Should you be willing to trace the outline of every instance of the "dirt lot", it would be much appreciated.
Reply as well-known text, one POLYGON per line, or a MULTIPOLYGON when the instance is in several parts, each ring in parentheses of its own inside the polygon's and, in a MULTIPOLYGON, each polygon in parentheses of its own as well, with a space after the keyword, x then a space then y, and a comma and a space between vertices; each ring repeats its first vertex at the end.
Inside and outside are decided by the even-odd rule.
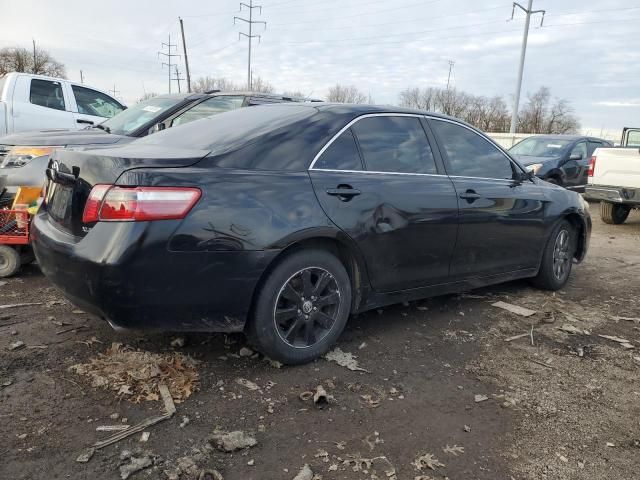
MULTIPOLYGON (((594 229, 588 261, 576 267, 567 289, 553 294, 537 291, 521 282, 374 311, 351 320, 338 348, 356 355, 362 371, 353 371, 325 359, 297 368, 279 368, 245 350, 242 336, 188 335, 184 346, 170 346, 175 336, 119 333, 67 303, 33 265, 0 287, 0 305, 34 302, 43 304, 0 309, 0 479, 121 479, 120 467, 137 463, 148 466, 131 477, 197 479, 202 470, 218 470, 225 480, 293 479, 306 463, 319 479, 594 479, 629 480, 640 476, 640 215, 637 211, 621 226, 603 225, 593 204, 594 229), (173 353, 171 371, 186 372, 180 352, 198 360, 199 388, 177 405, 175 416, 145 429, 151 436, 143 443, 140 432, 96 452, 86 464, 75 460, 88 446, 115 433, 95 430, 99 426, 132 425, 163 412, 162 400, 131 402, 131 393, 92 387, 89 378, 69 370, 69 366, 86 362, 111 348, 112 341, 153 353, 173 353), (257 440, 256 446, 227 454, 208 441, 214 431, 243 431, 257 440), (331 398, 322 409, 300 399, 300 393, 322 384, 331 398), (490 305, 499 300, 538 311, 526 318, 490 305), (598 335, 621 337, 632 347, 598 335), (10 345, 19 340, 26 345, 11 351, 10 345), (527 334, 507 342, 505 338, 527 334)), ((141 378, 140 372, 132 371, 132 378, 141 378)))

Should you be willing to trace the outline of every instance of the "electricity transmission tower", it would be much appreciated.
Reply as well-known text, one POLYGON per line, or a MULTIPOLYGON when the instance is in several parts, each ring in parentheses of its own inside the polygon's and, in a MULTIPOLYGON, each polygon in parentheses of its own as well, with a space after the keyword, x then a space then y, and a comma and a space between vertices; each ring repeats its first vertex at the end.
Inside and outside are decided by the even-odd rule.
POLYGON ((257 21, 253 20, 253 10, 258 8, 260 15, 262 6, 253 5, 253 0, 249 0, 249 4, 241 2, 240 5, 240 10, 241 12, 243 7, 248 9, 249 18, 248 19, 236 16, 234 16, 234 23, 235 25, 237 20, 245 22, 248 26, 248 34, 243 32, 239 32, 239 39, 243 36, 248 38, 248 55, 247 78, 247 82, 248 90, 251 90, 252 85, 251 66, 252 38, 257 38, 261 41, 261 35, 253 35, 253 24, 263 24, 266 30, 266 21, 257 21))
POLYGON ((172 71, 172 67, 176 65, 172 61, 172 57, 180 57, 180 55, 171 53, 173 48, 177 48, 177 44, 171 44, 171 36, 169 35, 168 43, 162 43, 162 48, 167 47, 167 53, 160 51, 158 53, 158 59, 161 55, 167 58, 167 62, 162 62, 162 67, 167 66, 169 75, 168 74, 169 86, 169 93, 171 93, 171 85, 172 77, 171 79, 172 71))
POLYGON ((117 97, 120 93, 120 91, 116 90, 116 86, 114 83, 113 89, 109 90, 109 93, 111 93, 113 97, 117 97))
POLYGON ((447 86, 446 88, 448 92, 450 85, 450 80, 453 67, 455 64, 455 62, 451 60, 448 61, 449 65, 449 71, 447 81, 447 86))
POLYGON ((180 76, 180 72, 177 65, 174 65, 175 69, 175 78, 174 76, 173 80, 177 81, 178 89, 178 93, 181 93, 181 83, 180 85, 181 80, 185 80, 183 79, 185 78, 180 76))
POLYGON ((528 0, 528 6, 525 8, 517 2, 513 3, 511 20, 513 20, 516 6, 526 13, 526 17, 525 24, 520 56, 518 76, 516 88, 510 129, 510 133, 515 133, 516 129, 519 104, 523 75, 524 66, 527 43, 530 23, 530 18, 532 14, 542 13, 542 16, 540 26, 543 25, 545 10, 532 10, 533 0, 528 0))

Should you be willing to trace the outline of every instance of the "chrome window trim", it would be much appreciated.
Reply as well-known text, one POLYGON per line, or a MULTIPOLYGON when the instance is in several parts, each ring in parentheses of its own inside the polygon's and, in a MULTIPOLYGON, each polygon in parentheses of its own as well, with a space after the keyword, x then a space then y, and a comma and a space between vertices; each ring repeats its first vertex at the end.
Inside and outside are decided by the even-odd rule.
POLYGON ((385 172, 379 171, 357 170, 349 170, 331 169, 327 169, 319 168, 317 169, 309 169, 309 171, 320 172, 328 172, 351 173, 376 174, 389 175, 397 175, 420 176, 443 177, 448 177, 444 174, 430 174, 420 173, 398 172, 385 172))
MULTIPOLYGON (((315 170, 320 171, 328 169, 314 169, 315 164, 320 157, 337 138, 354 124, 362 119, 374 117, 412 117, 420 119, 426 116, 419 114, 397 113, 382 112, 384 113, 380 113, 364 114, 352 120, 332 137, 315 156, 308 169, 309 170, 315 170)), ((391 172, 381 172, 384 173, 393 173, 391 172)), ((404 172, 396 172, 400 174, 404 172)))

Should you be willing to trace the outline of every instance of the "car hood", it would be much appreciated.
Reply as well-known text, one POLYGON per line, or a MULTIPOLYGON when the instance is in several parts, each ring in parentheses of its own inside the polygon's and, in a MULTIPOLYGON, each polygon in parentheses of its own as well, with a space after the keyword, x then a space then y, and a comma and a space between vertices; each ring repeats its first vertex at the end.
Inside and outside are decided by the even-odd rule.
POLYGON ((521 165, 526 166, 533 164, 541 163, 543 164, 549 162, 558 160, 562 157, 539 157, 523 155, 511 155, 518 160, 521 165))
POLYGON ((118 143, 124 141, 129 141, 133 139, 126 136, 111 134, 99 129, 92 128, 84 130, 53 129, 18 133, 0 137, 0 144, 8 145, 27 146, 56 146, 79 145, 105 145, 118 143))

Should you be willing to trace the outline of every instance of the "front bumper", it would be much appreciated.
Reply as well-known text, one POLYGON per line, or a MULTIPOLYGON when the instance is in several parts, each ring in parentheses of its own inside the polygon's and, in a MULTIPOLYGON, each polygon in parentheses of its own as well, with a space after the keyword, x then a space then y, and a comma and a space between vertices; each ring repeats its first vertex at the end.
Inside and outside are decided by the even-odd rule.
POLYGON ((588 185, 585 190, 584 198, 591 200, 597 200, 623 204, 640 206, 640 188, 623 187, 595 185, 588 185))
POLYGON ((108 321, 116 328, 150 330, 226 332, 241 331, 248 316, 255 288, 263 272, 279 251, 207 252, 174 252, 167 249, 168 241, 177 224, 173 221, 151 222, 101 222, 95 225, 85 237, 75 237, 60 230, 53 224, 46 212, 40 212, 34 219, 32 225, 32 240, 35 253, 42 271, 75 305, 108 321))

